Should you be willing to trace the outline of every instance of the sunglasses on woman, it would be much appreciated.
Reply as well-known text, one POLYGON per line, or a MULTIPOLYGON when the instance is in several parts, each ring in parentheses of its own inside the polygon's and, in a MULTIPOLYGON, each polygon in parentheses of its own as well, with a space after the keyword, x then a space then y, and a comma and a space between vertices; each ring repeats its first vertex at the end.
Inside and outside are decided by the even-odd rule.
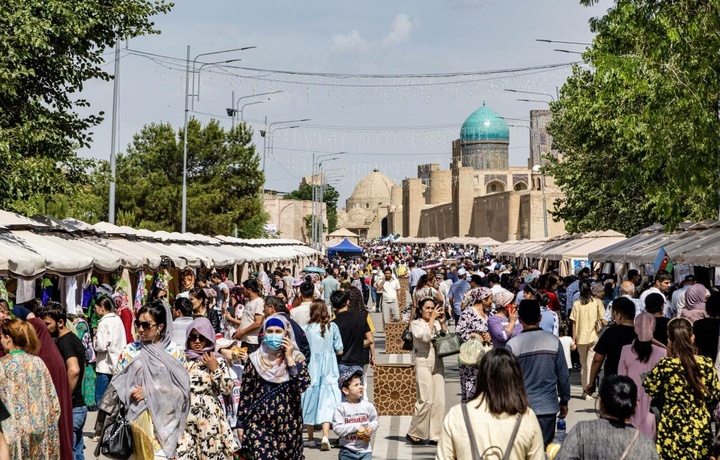
POLYGON ((197 341, 204 341, 205 339, 205 337, 201 335, 197 334, 190 334, 188 337, 188 341, 192 342, 197 341))
POLYGON ((156 324, 148 321, 139 321, 135 320, 135 325, 137 329, 141 329, 141 328, 145 330, 152 329, 150 328, 155 327, 156 324))

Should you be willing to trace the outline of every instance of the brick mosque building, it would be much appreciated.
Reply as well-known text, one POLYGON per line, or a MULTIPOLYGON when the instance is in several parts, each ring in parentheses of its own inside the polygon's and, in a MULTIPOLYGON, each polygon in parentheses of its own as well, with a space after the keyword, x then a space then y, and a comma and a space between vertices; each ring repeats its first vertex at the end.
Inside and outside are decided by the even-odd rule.
POLYGON ((452 159, 450 169, 444 170, 437 164, 422 164, 417 166, 417 177, 406 179, 399 185, 377 170, 362 179, 358 184, 338 216, 338 228, 346 228, 365 238, 374 238, 389 234, 398 234, 411 237, 490 237, 500 241, 558 236, 565 233, 564 222, 555 222, 549 214, 557 198, 561 198, 562 194, 550 177, 545 177, 538 171, 544 154, 559 155, 551 149, 552 141, 545 128, 551 117, 549 110, 531 110, 530 115, 530 149, 527 166, 509 166, 510 131, 507 123, 501 116, 484 104, 467 118, 460 129, 460 137, 452 143, 452 159))

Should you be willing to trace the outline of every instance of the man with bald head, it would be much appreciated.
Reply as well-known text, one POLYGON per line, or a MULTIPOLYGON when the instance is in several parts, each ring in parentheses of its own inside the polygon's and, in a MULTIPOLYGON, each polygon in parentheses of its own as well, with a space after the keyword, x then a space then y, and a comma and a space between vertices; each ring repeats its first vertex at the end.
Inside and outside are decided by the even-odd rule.
MULTIPOLYGON (((639 300, 634 297, 636 292, 635 284, 631 281, 624 281, 620 286, 619 291, 620 297, 628 298, 634 303, 635 307, 635 316, 644 311, 644 307, 639 300)), ((603 318, 604 323, 607 324, 613 319, 613 312, 612 307, 613 301, 608 306, 604 315, 603 318)))

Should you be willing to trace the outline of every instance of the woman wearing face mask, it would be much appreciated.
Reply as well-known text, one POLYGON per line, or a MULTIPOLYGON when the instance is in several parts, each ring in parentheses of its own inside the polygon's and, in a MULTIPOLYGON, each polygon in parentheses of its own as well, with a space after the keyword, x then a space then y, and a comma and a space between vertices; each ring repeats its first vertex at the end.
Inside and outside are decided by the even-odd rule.
POLYGON ((197 318, 187 327, 185 352, 187 359, 185 367, 190 375, 191 402, 186 428, 187 436, 183 436, 177 451, 177 457, 182 459, 199 458, 210 460, 223 460, 232 458, 235 451, 239 448, 234 439, 224 411, 218 398, 221 394, 230 395, 235 385, 225 358, 215 351, 216 336, 208 318, 197 318))
POLYGON ((263 326, 263 340, 258 349, 250 355, 250 364, 245 366, 242 378, 242 396, 238 412, 237 433, 242 445, 240 452, 243 458, 289 460, 303 458, 302 434, 303 428, 301 394, 310 386, 310 378, 306 365, 304 355, 298 351, 291 325, 282 315, 274 314, 266 319, 263 326))
MULTIPOLYGON (((458 321, 456 328, 456 332, 461 343, 465 342, 472 339, 478 338, 485 343, 490 343, 491 339, 488 328, 488 314, 491 308, 493 300, 492 290, 482 287, 468 291, 468 303, 473 306, 465 308, 458 321)), ((459 364, 462 401, 464 403, 474 397, 475 393, 476 382, 478 374, 478 367, 459 364)))
POLYGON ((139 340, 127 345, 121 353, 116 367, 117 371, 110 384, 115 388, 120 401, 126 407, 127 417, 133 428, 135 458, 153 458, 157 459, 174 458, 179 441, 184 432, 190 404, 190 379, 184 365, 186 358, 184 349, 171 341, 172 331, 172 317, 168 306, 159 301, 155 301, 140 308, 135 325, 138 331, 139 340))

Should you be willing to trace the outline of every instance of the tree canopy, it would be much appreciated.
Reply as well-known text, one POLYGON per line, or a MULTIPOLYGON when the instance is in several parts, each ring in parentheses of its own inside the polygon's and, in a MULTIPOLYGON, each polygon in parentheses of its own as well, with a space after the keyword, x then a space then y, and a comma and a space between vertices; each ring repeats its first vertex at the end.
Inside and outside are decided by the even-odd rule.
MULTIPOLYGON (((188 125, 187 230, 194 233, 232 235, 237 231, 238 238, 260 237, 267 219, 261 196, 265 176, 259 169, 259 158, 251 141, 252 133, 244 122, 227 132, 215 119, 204 125, 193 118, 188 125)), ((176 130, 168 123, 146 125, 134 138, 126 153, 117 156, 116 193, 117 223, 152 230, 181 231, 181 221, 183 158, 183 129, 176 130)), ((109 187, 107 179, 93 190, 95 194, 107 197, 109 187)), ((108 169, 105 162, 101 168, 108 169)))
POLYGON ((82 117, 74 110, 89 107, 88 102, 75 96, 89 79, 111 80, 111 76, 100 67, 104 62, 103 54, 118 41, 158 32, 151 21, 152 16, 169 12, 173 5, 164 1, 128 0, 105 1, 29 0, 4 0, 0 5, 0 207, 29 214, 40 211, 34 205, 59 195, 71 194, 92 183, 85 171, 93 162, 77 157, 76 149, 90 146, 92 132, 88 130, 102 121, 102 112, 82 117))
MULTIPOLYGON (((323 200, 326 204, 326 210, 328 225, 327 231, 331 233, 336 230, 337 224, 337 202, 339 198, 339 192, 331 185, 324 184, 323 200)), ((283 196, 285 199, 312 200, 312 184, 302 183, 297 190, 293 191, 283 196)))
MULTIPOLYGON (((682 221, 717 217, 720 183, 720 123, 718 119, 718 102, 720 91, 720 0, 698 2, 687 0, 617 0, 604 16, 590 21, 591 30, 597 34, 592 45, 583 56, 586 65, 577 66, 562 88, 559 100, 551 105, 554 120, 547 129, 553 136, 554 148, 564 153, 561 161, 551 159, 546 169, 565 193, 565 199, 559 201, 555 216, 564 219, 569 231, 583 231, 612 228, 631 235, 652 222, 663 222, 669 230, 682 221)), ((585 5, 594 4, 595 0, 580 0, 585 5)))

